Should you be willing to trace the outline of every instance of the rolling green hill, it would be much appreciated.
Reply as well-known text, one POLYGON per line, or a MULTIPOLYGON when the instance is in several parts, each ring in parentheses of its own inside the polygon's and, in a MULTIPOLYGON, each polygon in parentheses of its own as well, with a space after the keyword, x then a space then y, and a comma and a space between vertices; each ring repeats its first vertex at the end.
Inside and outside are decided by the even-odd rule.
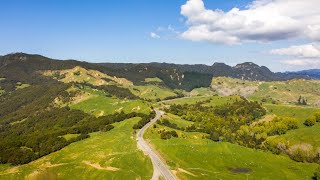
POLYGON ((148 64, 94 64, 72 60, 55 60, 41 56, 18 53, 0 57, 0 164, 0 179, 73 179, 150 179, 152 172, 151 160, 137 149, 135 138, 136 129, 143 127, 154 115, 152 108, 158 107, 168 112, 154 125, 148 129, 145 135, 178 177, 182 179, 269 179, 310 179, 318 166, 320 154, 319 121, 313 126, 305 126, 306 119, 319 110, 320 100, 320 82, 315 80, 291 79, 295 76, 278 73, 273 73, 266 68, 250 63, 245 63, 232 67, 219 63, 212 66, 200 65, 176 65, 152 63, 148 64), (223 75, 240 79, 217 77, 223 75))
MULTIPOLYGON (((167 127, 159 126, 155 129, 149 129, 147 134, 145 136, 161 154, 167 163, 174 171, 177 176, 182 179, 266 179, 310 179, 318 166, 317 164, 308 164, 298 163, 290 159, 290 158, 247 148, 241 146, 223 142, 214 142, 207 139, 203 139, 203 134, 199 133, 177 131, 180 137, 167 140, 160 139, 160 135, 158 133, 159 129, 168 129, 167 127)), ((172 122, 176 121, 173 117, 172 122)))
POLYGON ((25 165, 20 166, 0 165, 0 179, 31 179, 29 180, 39 179, 103 179, 107 177, 111 179, 149 179, 152 175, 152 167, 150 159, 141 152, 137 147, 134 137, 132 125, 137 122, 140 118, 135 118, 131 119, 128 119, 122 122, 114 124, 115 128, 108 132, 98 132, 90 134, 91 137, 85 140, 71 144, 59 151, 25 165))

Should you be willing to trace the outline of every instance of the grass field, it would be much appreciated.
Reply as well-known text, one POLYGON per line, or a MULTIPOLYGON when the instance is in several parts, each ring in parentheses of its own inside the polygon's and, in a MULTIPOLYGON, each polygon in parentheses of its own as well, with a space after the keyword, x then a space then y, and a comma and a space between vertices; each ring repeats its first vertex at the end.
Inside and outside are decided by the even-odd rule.
POLYGON ((167 105, 174 104, 196 104, 196 103, 205 101, 210 100, 210 102, 203 103, 205 104, 203 105, 212 106, 217 106, 225 104, 229 102, 232 102, 240 98, 237 96, 229 96, 225 97, 217 96, 194 96, 196 97, 191 97, 185 98, 175 99, 163 102, 165 103, 163 104, 169 104, 167 105))
POLYGON ((31 86, 28 84, 19 84, 21 85, 17 85, 16 88, 17 89, 21 89, 31 86))
POLYGON ((137 122, 140 118, 132 118, 119 123, 115 123, 115 128, 108 132, 100 132, 90 134, 90 138, 74 143, 56 152, 28 164, 17 167, 11 167, 8 165, 0 165, 0 179, 67 179, 126 179, 130 180, 141 179, 150 179, 153 172, 151 161, 148 157, 144 155, 142 151, 138 150, 132 128, 133 124, 137 122))
POLYGON ((164 104, 169 104, 167 105, 174 104, 194 104, 198 102, 200 102, 210 99, 211 97, 196 96, 194 97, 180 98, 176 99, 168 100, 164 102, 161 103, 164 104))
POLYGON ((175 93, 171 90, 167 88, 164 88, 153 85, 147 85, 145 86, 133 86, 129 87, 130 91, 137 96, 143 99, 154 100, 158 99, 162 100, 168 97, 176 96, 176 93, 175 93))
POLYGON ((125 113, 136 112, 144 113, 146 114, 150 112, 151 110, 148 104, 148 102, 145 102, 141 100, 126 100, 114 98, 103 96, 94 96, 87 99, 76 104, 69 106, 73 109, 77 109, 85 111, 84 112, 92 114, 96 116, 102 116, 108 114, 112 114, 116 112, 119 112, 124 111, 125 113))
POLYGON ((81 134, 67 134, 63 136, 62 137, 68 141, 69 140, 73 138, 75 138, 79 136, 81 134))
POLYGON ((317 123, 317 124, 311 127, 302 127, 296 130, 290 131, 280 137, 284 137, 287 141, 288 140, 291 145, 293 144, 297 144, 306 143, 311 144, 315 150, 318 148, 320 148, 320 123, 317 123))
POLYGON ((95 85, 115 85, 113 84, 120 85, 129 86, 133 85, 133 83, 127 79, 123 78, 112 77, 108 75, 98 71, 94 70, 86 69, 79 66, 77 66, 72 69, 56 71, 45 71, 42 73, 46 76, 50 76, 56 78, 57 74, 59 74, 60 78, 58 78, 58 80, 65 83, 74 82, 86 82, 95 85))
POLYGON ((195 88, 197 89, 193 89, 190 93, 190 96, 212 96, 216 94, 217 93, 215 93, 209 88, 195 88))
POLYGON ((167 119, 169 122, 177 124, 177 126, 181 128, 185 128, 193 124, 193 122, 189 121, 187 121, 178 116, 168 113, 164 114, 161 118, 162 119, 167 119))
POLYGON ((74 101, 69 104, 70 108, 75 109, 83 110, 84 112, 92 114, 96 116, 101 116, 114 113, 123 111, 126 113, 135 112, 148 114, 151 110, 150 106, 152 105, 148 102, 141 100, 133 100, 121 99, 113 97, 107 97, 105 92, 99 90, 95 90, 91 88, 87 87, 83 88, 85 89, 81 89, 81 93, 80 97, 77 97, 74 101))
POLYGON ((145 78, 145 80, 143 81, 148 82, 159 82, 157 83, 163 82, 160 78, 154 77, 156 78, 145 78))
POLYGON ((292 117, 297 119, 299 123, 299 128, 294 130, 289 131, 285 134, 278 137, 284 138, 288 141, 290 145, 305 143, 312 145, 315 149, 320 148, 320 123, 318 123, 312 127, 308 127, 303 124, 308 117, 316 112, 320 111, 320 109, 318 108, 307 107, 303 106, 285 105, 280 105, 266 104, 263 106, 267 109, 269 114, 274 114, 278 116, 283 116, 292 117))
POLYGON ((145 135, 148 140, 160 153, 177 176, 182 179, 271 179, 310 179, 318 166, 317 164, 305 164, 295 162, 287 157, 276 155, 266 152, 259 151, 224 142, 220 143, 215 142, 202 138, 204 134, 198 133, 189 133, 178 131, 179 138, 172 138, 168 140, 161 140, 157 130, 165 128, 159 125, 157 129, 150 128, 145 135))
POLYGON ((281 105, 267 104, 262 105, 267 109, 268 114, 274 114, 278 116, 292 117, 297 119, 299 121, 299 125, 300 127, 304 127, 303 123, 309 116, 316 112, 320 110, 319 108, 315 108, 306 106, 286 105, 281 105))

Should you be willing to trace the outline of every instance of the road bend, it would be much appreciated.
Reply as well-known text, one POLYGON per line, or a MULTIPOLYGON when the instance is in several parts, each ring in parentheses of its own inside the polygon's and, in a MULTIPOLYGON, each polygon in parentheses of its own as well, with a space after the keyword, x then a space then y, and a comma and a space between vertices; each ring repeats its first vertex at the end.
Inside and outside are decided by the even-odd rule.
POLYGON ((136 139, 137 139, 138 147, 146 154, 150 157, 152 162, 154 171, 153 172, 152 180, 159 180, 160 177, 164 178, 166 180, 177 180, 177 177, 172 173, 168 167, 160 158, 157 154, 155 150, 150 147, 148 143, 144 140, 143 135, 146 130, 147 129, 157 121, 164 113, 165 112, 158 110, 160 109, 154 109, 154 110, 156 113, 156 117, 153 119, 147 124, 142 128, 138 131, 136 139))

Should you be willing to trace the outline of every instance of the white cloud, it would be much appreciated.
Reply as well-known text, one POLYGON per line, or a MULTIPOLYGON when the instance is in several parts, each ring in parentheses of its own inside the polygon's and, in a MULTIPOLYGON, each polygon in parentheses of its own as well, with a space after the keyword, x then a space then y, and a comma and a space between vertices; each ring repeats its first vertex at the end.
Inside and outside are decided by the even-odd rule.
POLYGON ((312 44, 308 44, 293 46, 286 48, 275 49, 270 51, 271 54, 294 57, 293 58, 293 59, 282 61, 281 63, 286 65, 293 66, 297 66, 307 68, 316 68, 320 67, 320 45, 315 43, 312 44))
POLYGON ((151 38, 157 39, 161 38, 160 35, 157 34, 153 32, 151 32, 150 35, 151 38))
POLYGON ((263 42, 300 37, 309 38, 316 41, 320 39, 320 0, 256 0, 249 4, 245 10, 234 8, 229 11, 225 12, 221 10, 214 10, 206 9, 203 0, 188 0, 185 4, 181 6, 181 14, 187 18, 186 22, 188 29, 184 32, 180 34, 182 38, 195 41, 207 41, 215 43, 236 44, 248 41, 263 42))
POLYGON ((320 58, 320 46, 316 44, 305 44, 307 45, 291 46, 287 48, 284 48, 271 50, 271 54, 282 55, 293 56, 303 58, 320 58))
POLYGON ((320 66, 320 59, 294 59, 292 60, 288 60, 282 61, 282 65, 283 64, 294 66, 302 66, 311 68, 315 68, 320 66))

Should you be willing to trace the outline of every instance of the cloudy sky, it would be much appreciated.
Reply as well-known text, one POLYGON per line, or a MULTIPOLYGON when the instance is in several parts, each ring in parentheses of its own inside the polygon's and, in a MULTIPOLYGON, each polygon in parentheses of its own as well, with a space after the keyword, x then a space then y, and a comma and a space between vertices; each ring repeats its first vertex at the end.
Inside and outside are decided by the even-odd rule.
POLYGON ((38 54, 61 59, 77 59, 92 62, 168 62, 184 64, 206 64, 210 65, 216 62, 224 62, 230 65, 248 61, 266 66, 275 71, 283 71, 316 68, 320 68, 320 0, 257 0, 253 1, 243 0, 123 0, 110 0, 106 1, 90 0, 9 0, 0 2, 0 54, 4 55, 12 52, 22 52, 38 54))

